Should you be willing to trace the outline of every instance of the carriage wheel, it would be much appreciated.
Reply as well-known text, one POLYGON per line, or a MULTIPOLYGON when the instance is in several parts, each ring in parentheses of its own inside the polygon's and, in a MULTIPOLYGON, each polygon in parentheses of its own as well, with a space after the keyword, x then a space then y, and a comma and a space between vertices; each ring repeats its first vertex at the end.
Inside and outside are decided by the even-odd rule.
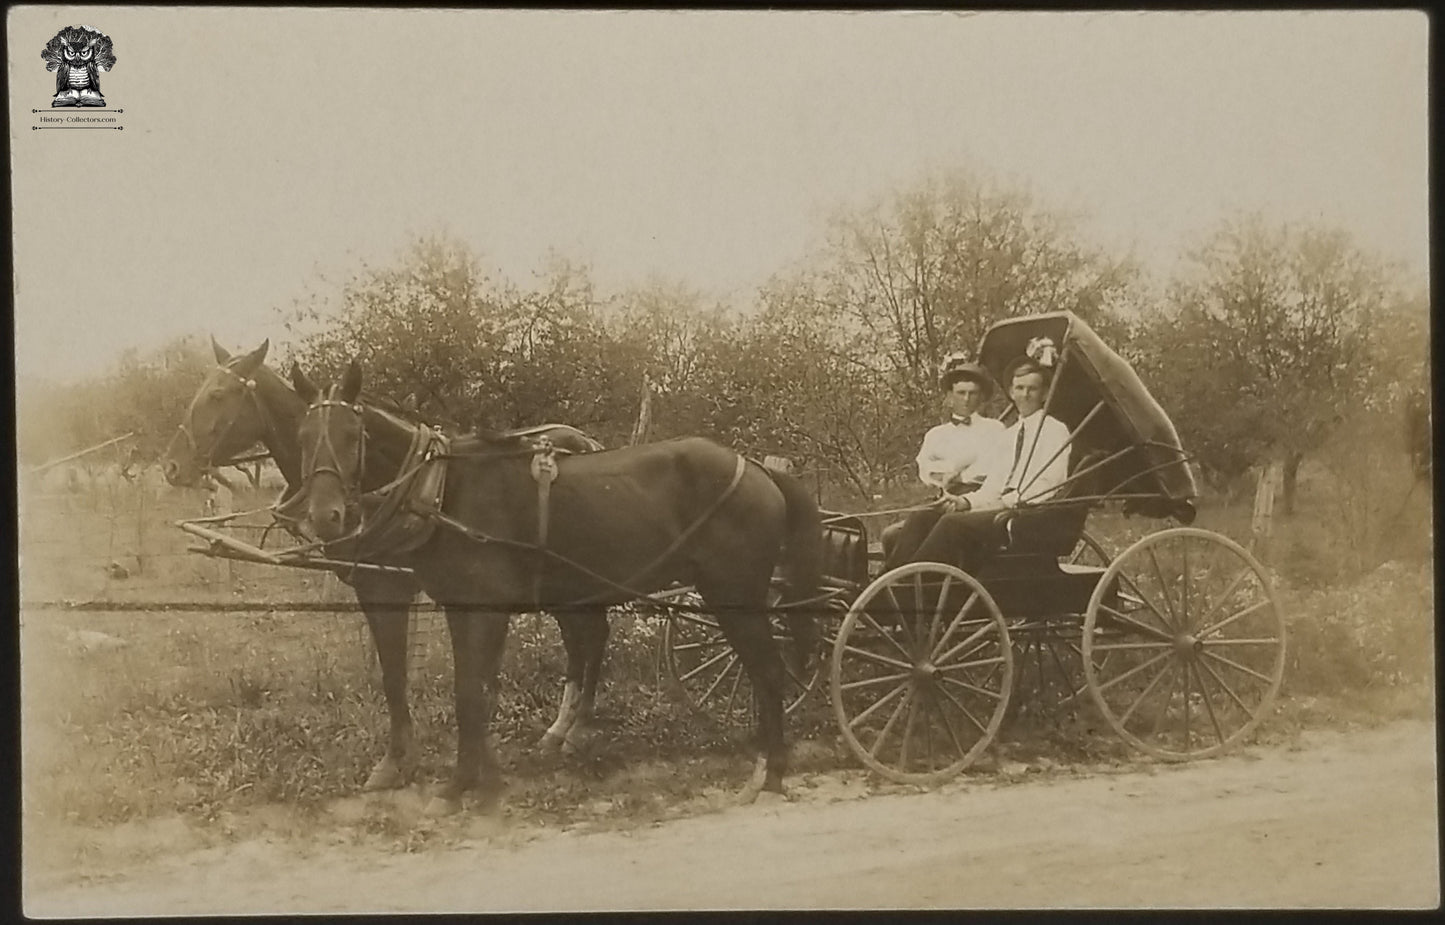
POLYGON ((1283 678, 1286 633, 1271 584, 1259 563, 1241 546, 1218 534, 1195 528, 1174 528, 1149 535, 1131 546, 1113 562, 1094 591, 1085 616, 1082 644, 1084 668, 1092 699, 1119 735, 1134 747, 1163 759, 1178 760, 1216 755, 1238 744, 1256 727, 1272 705, 1283 678))
MULTIPOLYGON (((752 686, 740 659, 727 639, 716 619, 709 613, 697 610, 672 609, 664 626, 662 643, 667 674, 693 708, 716 718, 728 728, 751 728, 755 720, 752 686)), ((792 655, 794 640, 785 609, 770 612, 772 634, 783 658, 785 673, 783 704, 786 712, 792 713, 814 687, 821 672, 820 659, 814 655, 804 677, 796 672, 792 655)), ((691 607, 702 605, 702 599, 694 592, 679 598, 679 602, 691 607)), ((777 593, 774 589, 769 596, 769 606, 776 603, 777 593)))
POLYGON ((995 736, 1004 716, 1012 682, 1013 662, 1007 627, 995 601, 977 580, 956 567, 919 561, 888 571, 868 585, 850 607, 835 640, 831 664, 831 691, 835 715, 846 743, 863 764, 892 781, 933 785, 951 778, 979 757, 995 736))

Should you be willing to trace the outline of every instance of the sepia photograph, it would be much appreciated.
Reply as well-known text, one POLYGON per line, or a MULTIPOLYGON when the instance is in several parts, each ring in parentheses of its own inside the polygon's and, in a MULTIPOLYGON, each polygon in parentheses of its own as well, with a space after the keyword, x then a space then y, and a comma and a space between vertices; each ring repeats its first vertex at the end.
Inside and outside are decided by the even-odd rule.
POLYGON ((29 918, 234 915, 911 910, 1429 909, 1439 907, 1429 200, 1429 16, 1420 10, 1018 12, 30 6, 8 9, 20 721, 20 905, 29 918))

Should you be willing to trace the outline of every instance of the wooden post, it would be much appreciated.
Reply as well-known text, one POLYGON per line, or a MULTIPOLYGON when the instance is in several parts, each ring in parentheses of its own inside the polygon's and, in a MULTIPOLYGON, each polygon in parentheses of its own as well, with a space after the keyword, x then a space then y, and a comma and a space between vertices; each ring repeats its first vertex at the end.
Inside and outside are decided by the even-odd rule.
POLYGON ((1272 519, 1274 498, 1277 482, 1283 473, 1280 462, 1272 461, 1259 468, 1251 522, 1251 551, 1261 559, 1268 559, 1272 534, 1272 519))
POLYGON ((643 375, 639 413, 629 443, 633 446, 646 442, 651 428, 652 394, 652 384, 649 376, 645 371, 643 375))

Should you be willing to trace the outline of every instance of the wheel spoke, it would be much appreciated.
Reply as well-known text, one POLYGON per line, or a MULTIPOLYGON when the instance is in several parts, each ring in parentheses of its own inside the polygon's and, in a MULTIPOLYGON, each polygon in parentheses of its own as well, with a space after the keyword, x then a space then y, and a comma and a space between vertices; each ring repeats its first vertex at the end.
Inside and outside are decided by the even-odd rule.
POLYGON ((1205 625, 1227 601, 1244 579, 1253 573, 1252 569, 1246 566, 1231 581, 1224 591, 1203 613, 1199 620, 1201 626, 1205 625))
POLYGON ((1190 749, 1190 696, 1192 685, 1192 674, 1188 669, 1188 662, 1181 662, 1181 681, 1183 705, 1184 749, 1187 753, 1190 749))
POLYGON ((1164 615, 1164 611, 1145 593, 1133 579, 1127 576, 1121 570, 1118 574, 1121 583, 1127 583, 1138 597, 1141 604, 1149 609, 1163 624, 1169 633, 1174 633, 1174 627, 1171 621, 1164 615))
POLYGON ((732 713, 737 693, 743 677, 744 671, 740 665, 733 673, 733 678, 724 710, 723 712, 725 716, 731 715, 732 713))
POLYGON ((1218 632, 1226 626, 1271 604, 1270 599, 1266 598, 1251 605, 1223 620, 1197 633, 1198 638, 1204 639, 1218 632))
POLYGON ((942 675, 938 675, 940 683, 947 683, 976 694, 981 695, 996 700, 1002 700, 1002 694, 962 681, 942 675))
POLYGON ((1205 649, 1201 655, 1215 660, 1236 670, 1254 677, 1268 684, 1273 684, 1273 679, 1247 666, 1238 663, 1217 653, 1205 649))
POLYGON ((1215 731, 1218 742, 1222 745, 1226 739, 1215 712, 1202 675, 1197 664, 1193 662, 1188 662, 1186 668, 1194 673, 1197 682, 1211 723, 1215 731))
POLYGON ((704 642, 688 643, 682 643, 671 646, 674 652, 690 651, 705 648, 714 648, 718 646, 724 646, 729 645, 725 639, 717 639, 704 642))
POLYGON ((736 662, 735 656, 728 661, 728 662, 719 673, 706 690, 698 699, 698 704, 705 704, 711 697, 714 692, 736 662))
POLYGON ((909 678, 911 674, 901 673, 843 683, 839 685, 839 690, 845 691, 905 680, 909 678))
POLYGON ((711 666, 733 654, 731 649, 729 648, 710 658, 680 677, 679 680, 684 682, 688 681, 711 666))
POLYGON ((980 733, 986 736, 988 734, 986 726, 980 722, 964 704, 958 700, 944 688, 940 685, 936 689, 941 694, 951 703, 978 729, 980 733))
POLYGON ((883 726, 869 751, 870 756, 876 759, 897 719, 904 709, 911 704, 911 693, 906 686, 900 686, 899 691, 904 691, 905 695, 900 701, 883 726))
POLYGON ((1170 634, 1140 622, 1125 614, 1101 603, 1099 610, 1108 614, 1115 620, 1126 625, 1141 635, 1161 641, 1173 642, 1170 634))
MULTIPOLYGON (((1073 699, 1087 689, 1087 684, 1075 687, 1068 671, 1053 644, 1049 644, 1049 651, 1052 659, 1059 671, 1061 677, 1071 693, 1061 702, 1066 702, 1073 699)), ((1072 643, 1067 643, 1072 647, 1072 643)))
POLYGON ((860 725, 891 700, 908 689, 908 684, 901 684, 884 695, 849 721, 849 727, 854 728, 860 725))
POLYGON ((985 622, 967 638, 943 654, 934 653, 930 660, 936 664, 949 661, 955 658, 969 646, 976 642, 994 626, 991 620, 985 622))
POLYGON ((675 620, 709 628, 713 630, 719 630, 720 626, 716 621, 708 617, 682 611, 674 611, 671 616, 675 620))
MULTIPOLYGON (((908 652, 901 644, 881 627, 866 610, 859 609, 858 613, 860 618, 868 623, 874 630, 891 644, 907 661, 911 667, 914 657, 912 653, 908 652)), ((887 587, 888 593, 892 596, 891 587, 887 587)))
POLYGON ((1251 722, 1254 718, 1254 713, 1250 709, 1228 684, 1207 663, 1200 661, 1197 666, 1210 676, 1226 693, 1241 711, 1243 711, 1251 722))
POLYGON ((1160 593, 1162 594, 1170 616, 1173 620, 1170 624, 1171 628, 1177 625, 1178 614, 1174 607, 1174 603, 1166 581, 1160 568, 1154 548, 1150 546, 1147 550, 1154 574, 1159 581, 1160 593))
POLYGON ((1101 692, 1137 674, 1169 656, 1171 652, 1164 652, 1153 657, 1105 683, 1098 686, 1098 690, 1101 692))
POLYGON ((984 665, 995 665, 1005 663, 1007 660, 1005 656, 1000 655, 988 658, 965 662, 961 661, 949 665, 939 666, 935 666, 935 670, 942 674, 953 671, 966 669, 984 665))
POLYGON ((1157 739, 1162 728, 1164 720, 1167 718, 1169 705, 1172 700, 1172 690, 1164 704, 1164 708, 1157 713, 1155 717, 1155 721, 1151 729, 1150 734, 1150 739, 1157 739))
POLYGON ((937 653, 952 634, 964 621, 965 615, 979 598, 977 591, 973 591, 956 614, 945 631, 930 651, 930 660, 937 661, 937 653))
POLYGON ((926 641, 925 650, 931 652, 938 641, 937 636, 942 615, 948 596, 949 589, 953 579, 951 574, 945 573, 938 600, 934 608, 930 624, 929 633, 926 641))
POLYGON ((945 692, 935 688, 927 700, 937 714, 942 723, 950 741, 960 757, 967 755, 967 750, 960 741, 957 733, 954 729, 946 710, 942 704, 938 702, 938 695, 948 696, 945 692))
POLYGON ((1207 648, 1212 648, 1220 646, 1241 645, 1274 645, 1280 642, 1279 637, 1265 637, 1263 638, 1245 638, 1211 639, 1206 642, 1207 648))
MULTIPOLYGON (((1187 632, 1189 627, 1189 592, 1192 576, 1189 565, 1189 537, 1181 538, 1182 580, 1180 591, 1180 627, 1181 631, 1187 632)), ((1186 749, 1188 745, 1188 738, 1187 729, 1188 725, 1187 702, 1186 703, 1186 749)), ((1186 681, 1190 678, 1186 672, 1186 681)))
POLYGON ((899 768, 907 771, 907 754, 913 743, 913 721, 918 720, 918 698, 913 697, 911 690, 907 699, 907 718, 903 722, 903 745, 899 750, 899 768))
POLYGON ((910 671, 914 668, 912 664, 850 645, 845 645, 845 651, 868 660, 906 671, 910 671))
POLYGON ((1172 648, 1172 642, 1152 642, 1112 643, 1103 644, 1095 643, 1092 648, 1101 651, 1128 650, 1154 650, 1172 648))
POLYGON ((1155 688, 1168 674, 1167 668, 1161 670, 1145 688, 1139 696, 1119 718, 1119 726, 1127 725, 1128 720, 1135 710, 1139 707, 1155 688))

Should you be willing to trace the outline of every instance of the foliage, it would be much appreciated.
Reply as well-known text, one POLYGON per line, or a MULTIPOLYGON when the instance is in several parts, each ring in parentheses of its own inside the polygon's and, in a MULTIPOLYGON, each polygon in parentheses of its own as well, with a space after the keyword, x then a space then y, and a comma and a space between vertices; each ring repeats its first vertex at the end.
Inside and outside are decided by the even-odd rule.
POLYGON ((151 353, 126 350, 112 369, 102 375, 61 386, 21 391, 17 395, 17 443, 21 459, 32 465, 92 446, 130 431, 135 433, 134 443, 143 458, 155 458, 174 433, 196 388, 212 362, 208 348, 196 337, 177 338, 151 353))
POLYGON ((1310 226, 1268 225, 1256 215, 1224 221, 1189 257, 1189 267, 1173 282, 1164 309, 1135 328, 1135 343, 1142 347, 1141 372, 1180 428, 1182 441, 1198 456, 1207 477, 1221 485, 1270 458, 1283 459, 1292 470, 1305 455, 1316 450, 1353 406, 1374 407, 1380 378, 1394 375, 1371 362, 1373 345, 1385 335, 1379 328, 1394 295, 1389 266, 1358 249, 1344 231, 1310 226), (1230 400, 1221 402, 1220 388, 1228 388, 1230 400))

